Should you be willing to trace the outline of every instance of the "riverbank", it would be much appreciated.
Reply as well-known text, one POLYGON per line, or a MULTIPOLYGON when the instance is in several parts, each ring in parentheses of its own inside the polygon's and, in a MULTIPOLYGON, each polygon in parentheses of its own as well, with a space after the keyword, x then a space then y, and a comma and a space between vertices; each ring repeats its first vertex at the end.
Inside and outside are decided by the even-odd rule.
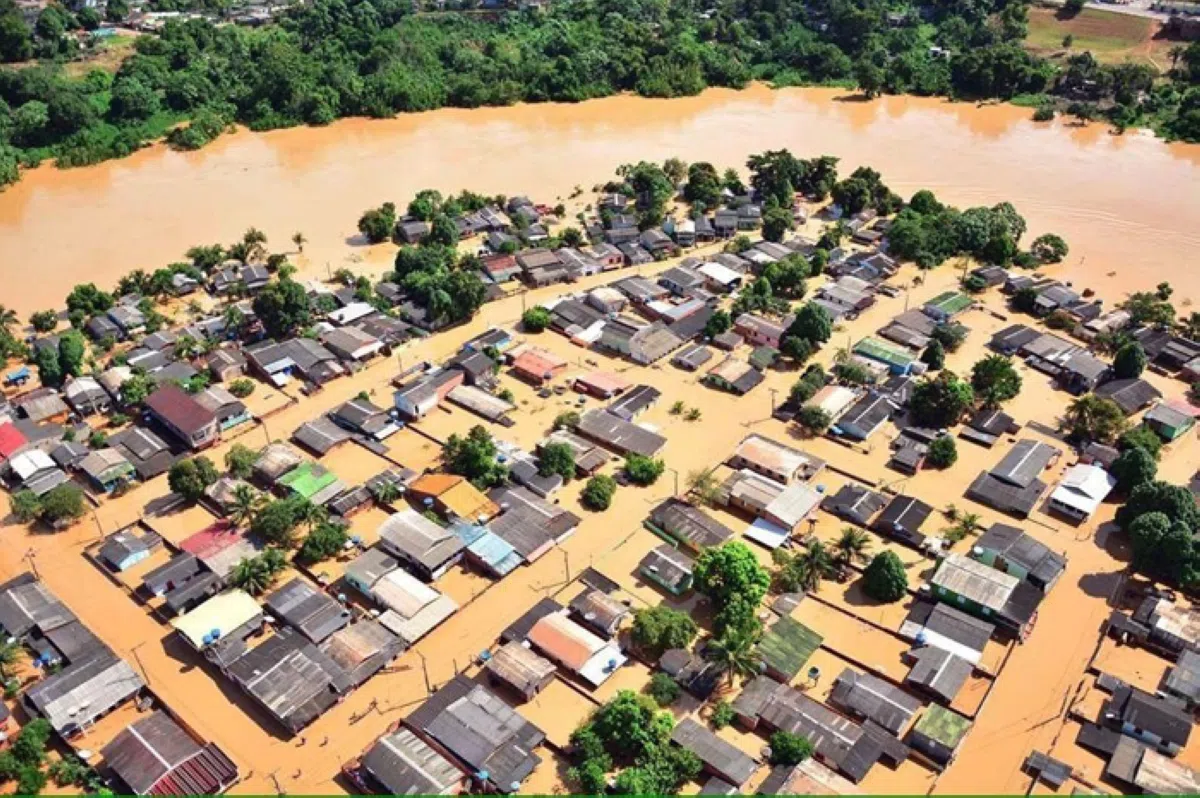
POLYGON ((785 147, 802 156, 830 154, 841 158, 843 174, 864 163, 880 171, 889 185, 906 197, 924 187, 960 207, 1009 199, 1029 221, 1029 238, 1052 230, 1070 240, 1073 253, 1058 272, 1113 298, 1166 279, 1181 297, 1200 297, 1200 274, 1179 270, 1199 245, 1200 145, 1170 144, 1143 134, 1110 135, 1105 125, 1075 126, 1063 122, 1033 123, 1027 109, 1002 104, 974 105, 932 98, 886 97, 868 102, 838 89, 779 89, 755 86, 743 91, 713 89, 694 97, 666 100, 621 96, 575 104, 544 104, 470 110, 445 109, 382 120, 349 119, 324 127, 230 134, 198 152, 179 153, 158 145, 121 160, 75 170, 38 169, 0 196, 0 280, 19 287, 4 302, 22 314, 59 305, 74 283, 93 281, 108 288, 133 268, 150 270, 181 259, 188 246, 234 241, 250 224, 267 232, 274 250, 291 250, 290 235, 301 230, 309 241, 298 263, 306 272, 323 273, 343 265, 377 274, 390 266, 393 246, 363 246, 354 225, 361 211, 426 188, 524 193, 547 202, 606 179, 624 162, 709 158, 719 167, 743 165, 748 153, 785 147))

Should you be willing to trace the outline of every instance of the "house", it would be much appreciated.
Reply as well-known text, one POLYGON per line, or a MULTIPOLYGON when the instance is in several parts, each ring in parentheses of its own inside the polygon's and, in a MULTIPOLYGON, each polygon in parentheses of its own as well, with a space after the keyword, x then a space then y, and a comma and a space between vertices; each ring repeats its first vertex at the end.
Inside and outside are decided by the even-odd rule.
POLYGON ((514 422, 508 417, 515 409, 515 405, 481 388, 469 385, 459 385, 451 390, 446 397, 450 402, 466 409, 485 419, 504 426, 511 426, 514 422))
POLYGON ((627 303, 627 297, 616 289, 609 286, 601 286, 589 291, 586 300, 587 304, 605 315, 617 313, 624 309, 627 303))
POLYGON ((305 338, 294 338, 281 342, 265 341, 246 348, 245 354, 251 367, 266 380, 277 387, 285 385, 296 375, 316 385, 320 385, 346 373, 337 356, 316 341, 305 338))
POLYGON ((673 596, 681 596, 691 590, 695 560, 671 545, 664 543, 651 551, 639 562, 638 575, 656 584, 673 596))
POLYGON ((758 768, 758 763, 731 743, 724 740, 694 718, 688 717, 676 724, 671 734, 671 742, 693 753, 701 762, 705 771, 739 788, 748 781, 758 768))
POLYGON ((89 319, 84 328, 90 337, 95 341, 101 341, 105 339, 112 339, 114 341, 124 336, 121 330, 111 319, 104 315, 97 315, 89 319))
POLYGON ((63 395, 66 401, 79 416, 84 417, 107 412, 111 409, 112 402, 109 395, 96 380, 90 377, 80 377, 72 379, 66 383, 63 389, 63 395))
POLYGON ((457 794, 466 791, 467 781, 465 773, 447 758, 407 728, 394 728, 378 739, 362 757, 346 765, 343 769, 358 789, 367 794, 400 795, 442 795, 457 794))
POLYGON ((665 299, 669 296, 670 292, 667 288, 647 278, 638 276, 624 278, 614 283, 613 287, 625 294, 636 305, 645 306, 652 302, 665 299))
POLYGON ((913 648, 907 655, 912 663, 909 673, 905 677, 904 684, 924 692, 944 704, 951 704, 972 674, 973 666, 971 662, 936 646, 930 645, 921 645, 913 648))
POLYGON ((916 359, 908 350, 887 343, 876 338, 869 337, 861 340, 853 348, 854 353, 869 360, 878 362, 893 374, 907 375, 911 372, 916 359))
POLYGON ((109 447, 93 451, 76 464, 76 468, 88 478, 92 486, 104 493, 111 493, 132 481, 136 473, 134 467, 119 450, 109 447))
POLYGON ((709 261, 700 265, 696 270, 704 277, 706 287, 711 291, 721 294, 727 294, 737 290, 741 287, 745 278, 744 274, 718 262, 709 261))
POLYGON ((152 549, 160 544, 160 539, 152 533, 144 534, 137 534, 137 524, 120 530, 107 537, 97 553, 97 557, 109 568, 118 572, 124 571, 145 560, 151 555, 152 549))
POLYGON ((1188 432, 1195 424, 1197 416, 1200 415, 1200 409, 1184 401, 1169 400, 1156 405, 1145 415, 1144 423, 1167 442, 1176 441, 1188 432))
POLYGON ((1044 595, 1042 591, 1028 582, 979 562, 951 552, 943 558, 929 582, 929 590, 934 597, 984 619, 995 622, 998 628, 1023 640, 1031 630, 1037 615, 1037 609, 1044 595))
POLYGON ((260 453, 253 466, 253 474, 265 485, 273 486, 286 474, 304 462, 304 458, 290 446, 283 442, 275 441, 267 445, 260 453))
POLYGON ((1058 458, 1060 452, 1052 446, 1029 439, 1023 439, 1017 443, 991 471, 982 472, 968 488, 967 497, 996 509, 1022 517, 1027 516, 1036 505, 1047 486, 1038 478, 1043 470, 1058 458))
POLYGON ((139 426, 132 426, 108 438, 109 443, 126 457, 134 467, 140 480, 145 481, 166 472, 176 459, 163 440, 146 428, 139 426))
POLYGON ((660 229, 651 228, 643 231, 639 238, 639 244, 657 260, 672 256, 678 252, 679 247, 667 234, 660 229))
POLYGON ((788 684, 798 676, 809 659, 820 646, 822 640, 821 636, 789 616, 780 616, 769 628, 759 641, 756 650, 762 659, 761 671, 788 684))
POLYGON ((383 441, 401 429, 401 424, 394 420, 388 412, 367 400, 355 398, 338 406, 328 415, 333 422, 352 432, 377 441, 383 441))
POLYGON ((681 546, 686 550, 698 554, 707 548, 721 545, 734 537, 734 531, 712 518, 701 510, 679 499, 669 498, 652 510, 644 523, 647 528, 667 541, 681 546))
POLYGON ((1133 615, 1133 620, 1146 626, 1149 631, 1149 641, 1171 654, 1179 654, 1188 649, 1200 650, 1200 613, 1182 605, 1178 605, 1166 599, 1147 597, 1133 615))
POLYGON ((557 543, 565 541, 578 527, 581 519, 557 505, 547 501, 525 488, 500 486, 492 489, 489 496, 502 512, 488 524, 488 530, 510 545, 525 562, 532 562, 541 557, 557 543))
POLYGON ((744 395, 763 382, 765 378, 760 370, 756 368, 748 362, 729 356, 708 371, 703 379, 705 383, 723 390, 729 391, 737 395, 744 395))
POLYGON ((166 712, 160 709, 138 720, 117 734, 100 752, 104 764, 133 795, 162 795, 183 794, 214 795, 222 793, 239 780, 238 767, 217 744, 198 741, 166 712))
POLYGON ((706 279, 701 273, 691 268, 680 266, 675 266, 664 271, 658 278, 658 283, 666 288, 673 294, 679 297, 689 297, 697 290, 703 287, 706 279))
POLYGON ((1117 480, 1100 466, 1080 463, 1073 466, 1065 472, 1062 480, 1050 496, 1050 508, 1076 521, 1086 521, 1099 507, 1116 486, 1117 480))
POLYGON ((240 590, 232 590, 214 596, 183 615, 172 620, 171 624, 179 636, 196 651, 203 653, 212 646, 225 645, 227 640, 241 641, 252 631, 262 627, 264 620, 262 608, 248 593, 240 590))
POLYGON ((1162 398, 1162 393, 1147 381, 1138 378, 1129 379, 1112 380, 1097 387, 1094 392, 1098 396, 1109 399, 1116 403, 1128 417, 1148 406, 1154 401, 1162 398))
POLYGON ((36 448, 28 448, 9 459, 6 464, 9 482, 13 489, 28 490, 39 496, 43 496, 54 488, 69 481, 69 478, 43 450, 36 448))
POLYGON ((421 220, 406 217, 398 221, 395 228, 395 233, 398 238, 405 243, 410 244, 414 244, 418 243, 428 236, 431 228, 427 222, 421 220))
POLYGON ((960 432, 960 436, 965 439, 981 445, 990 449, 1002 436, 1014 434, 1019 430, 1019 426, 1011 416, 998 409, 980 409, 970 419, 960 432))
POLYGON ((545 615, 535 622, 527 634, 528 641, 545 656, 577 676, 594 689, 608 680, 627 659, 616 643, 608 641, 594 634, 572 620, 565 611, 545 615))
POLYGON ((828 512, 863 527, 871 527, 871 519, 888 503, 882 495, 867 488, 851 483, 847 483, 835 493, 822 500, 821 507, 828 512))
POLYGON ((246 373, 246 358, 238 349, 220 348, 211 352, 207 357, 207 368, 217 382, 228 382, 241 377, 246 373))
MULTIPOLYGON (((665 357, 684 344, 684 340, 660 320, 635 330, 628 340, 628 355, 636 363, 643 365, 650 365, 665 357)), ((611 320, 605 327, 611 326, 611 320)))
POLYGON ((573 617, 586 627, 608 640, 616 636, 623 622, 630 614, 630 608, 622 602, 599 589, 593 588, 581 593, 569 603, 569 608, 573 617))
POLYGON ((700 344, 692 344, 681 350, 672 358, 671 363, 676 366, 687 371, 695 371, 710 361, 713 356, 711 350, 700 344))
POLYGON ((196 401, 215 415, 219 427, 222 432, 243 423, 251 421, 253 417, 243 402, 235 397, 228 389, 220 385, 213 385, 194 395, 196 401))
POLYGON ((405 718, 404 724, 456 758, 464 769, 476 775, 486 789, 507 793, 519 792, 522 784, 542 761, 534 752, 546 738, 544 732, 523 718, 490 690, 461 674, 449 681, 405 718))
POLYGON ((146 323, 146 317, 136 306, 124 305, 118 305, 107 312, 107 317, 120 330, 120 337, 128 338, 144 330, 146 323))
POLYGON ((1108 364, 1083 350, 1073 351, 1063 362, 1058 379, 1065 389, 1077 395, 1093 390, 1111 374, 1111 368, 1108 364))
POLYGON ((666 438, 641 426, 632 423, 601 409, 592 409, 583 414, 575 428, 578 433, 597 442, 622 455, 635 454, 652 457, 658 454, 667 443, 666 438))
POLYGON ((566 370, 569 365, 567 361, 546 350, 534 347, 529 347, 514 356, 512 363, 512 370, 514 375, 536 386, 540 386, 544 383, 552 380, 566 370))
POLYGON ((1038 330, 1023 324, 1015 324, 1001 330, 993 335, 989 342, 988 346, 1001 354, 1013 355, 1024 349, 1026 345, 1040 337, 1042 333, 1038 330))
POLYGON ((344 491, 347 486, 331 471, 320 463, 305 462, 290 471, 277 481, 276 486, 279 490, 304 499, 315 506, 322 506, 344 491))
POLYGON ((923 702, 888 682, 871 674, 859 673, 847 667, 835 678, 829 700, 831 704, 842 709, 849 716, 876 724, 897 736, 902 734, 922 706, 923 702))
POLYGON ((555 664, 539 655, 520 641, 514 640, 505 644, 487 659, 483 670, 491 684, 504 687, 518 695, 525 701, 530 701, 548 685, 553 681, 557 669, 555 664))
POLYGON ((522 270, 514 255, 498 252, 481 258, 480 263, 483 272, 496 283, 502 283, 513 279, 520 275, 522 270))
POLYGON ((1189 709, 1194 710, 1200 702, 1200 652, 1190 649, 1186 649, 1180 653, 1178 658, 1167 674, 1162 684, 1162 691, 1171 696, 1183 699, 1189 709))
POLYGON ((858 441, 865 441, 889 420, 898 409, 889 398, 872 391, 864 395, 852 406, 837 418, 831 429, 834 434, 858 441))
POLYGON ((973 665, 979 664, 988 643, 995 631, 994 624, 966 613, 948 604, 917 600, 913 604, 899 631, 901 637, 914 642, 914 651, 924 646, 942 650, 973 665))
POLYGON ((419 576, 427 581, 432 581, 442 576, 461 559, 465 547, 461 539, 451 531, 431 521, 411 508, 390 515, 379 527, 380 548, 406 564, 419 576))
POLYGON ((751 313, 743 313, 737 317, 734 323, 734 329, 745 340, 757 345, 764 345, 779 349, 782 339, 790 325, 790 319, 785 319, 778 321, 773 321, 751 313))
POLYGON ((733 469, 748 469, 782 484, 789 484, 793 479, 806 480, 811 479, 825 467, 825 461, 758 434, 751 434, 742 440, 726 462, 733 469))
POLYGON ((611 372, 599 371, 585 373, 575 378, 573 388, 580 393, 586 393, 601 399, 610 399, 617 396, 627 390, 632 384, 627 380, 611 372))
POLYGON ((881 515, 877 518, 872 527, 876 531, 886 536, 900 540, 916 548, 922 548, 926 536, 920 532, 920 528, 933 512, 933 508, 926 503, 912 496, 898 495, 891 500, 881 515))
POLYGON ((320 645, 319 650, 342 672, 350 688, 360 685, 391 662, 408 645, 384 623, 387 617, 386 613, 377 620, 364 618, 334 633, 320 645))
POLYGON ((291 628, 284 628, 277 631, 260 644, 249 649, 224 667, 225 674, 273 718, 292 734, 296 734, 339 701, 354 686, 351 677, 329 656, 291 628))
POLYGON ((408 487, 409 494, 426 507, 434 509, 447 518, 483 523, 497 514, 500 508, 491 501, 462 476, 434 473, 428 473, 417 478, 408 487))
POLYGON ((282 623, 293 628, 313 643, 318 645, 350 623, 350 612, 329 595, 316 589, 306 579, 295 577, 266 597, 264 603, 272 615, 282 623))
POLYGON ((913 728, 907 741, 913 750, 919 753, 937 766, 946 767, 953 759, 959 746, 972 726, 971 721, 959 714, 937 704, 931 704, 926 709, 913 728))
POLYGON ((967 294, 955 291, 946 291, 925 303, 922 307, 922 311, 939 323, 946 323, 969 308, 974 304, 974 300, 967 294))
POLYGON ((382 351, 384 344, 369 333, 355 327, 339 327, 325 332, 320 335, 320 342, 331 352, 344 361, 363 362, 377 355, 382 351))
POLYGON ((70 409, 58 392, 50 388, 40 388, 13 398, 11 404, 23 418, 34 424, 40 424, 46 422, 63 423, 70 413, 70 409))
POLYGON ((1066 569, 1066 559, 1020 529, 996 522, 981 536, 977 539, 972 547, 970 557, 998 570, 1024 580, 1045 592, 1049 591, 1066 569))
POLYGON ((458 605, 451 598, 422 582, 399 566, 399 562, 381 547, 372 547, 349 563, 345 572, 345 581, 381 606, 384 611, 378 618, 379 624, 406 646, 413 645, 451 616, 457 611, 458 605))
POLYGON ((653 406, 661 396, 661 391, 651 386, 643 384, 636 386, 625 392, 607 406, 607 411, 612 414, 627 421, 632 421, 644 411, 653 406))
POLYGON ((1099 712, 1102 723, 1168 756, 1177 756, 1188 742, 1193 722, 1190 714, 1169 700, 1121 683, 1113 692, 1111 698, 1104 702, 1099 712))
POLYGON ((194 451, 206 448, 217 442, 220 437, 220 431, 215 414, 203 406, 193 397, 174 384, 165 384, 148 396, 143 404, 150 416, 158 421, 194 451))
POLYGON ((413 419, 420 419, 439 406, 452 390, 465 382, 466 373, 459 369, 443 369, 435 368, 422 374, 400 387, 393 395, 393 402, 398 411, 407 417, 413 419))

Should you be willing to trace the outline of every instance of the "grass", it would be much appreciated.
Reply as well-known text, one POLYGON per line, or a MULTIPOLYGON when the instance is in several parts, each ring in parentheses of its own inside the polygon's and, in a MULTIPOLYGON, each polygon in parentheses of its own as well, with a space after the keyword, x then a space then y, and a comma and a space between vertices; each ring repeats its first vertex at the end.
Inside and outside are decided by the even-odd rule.
POLYGON ((1155 39, 1161 27, 1159 22, 1152 19, 1091 8, 1087 8, 1074 17, 1061 19, 1057 15, 1059 10, 1050 8, 1031 8, 1028 17, 1028 34, 1025 41, 1026 48, 1040 55, 1048 57, 1063 57, 1089 50, 1102 63, 1119 63, 1129 60, 1151 64, 1162 71, 1169 67, 1168 52, 1173 43, 1165 39, 1155 39), (1062 42, 1068 34, 1073 38, 1070 48, 1064 48, 1062 42))
POLYGON ((111 73, 116 73, 126 58, 133 54, 136 37, 123 35, 99 39, 94 48, 80 60, 71 62, 64 66, 64 75, 73 78, 82 77, 92 70, 97 69, 111 73))

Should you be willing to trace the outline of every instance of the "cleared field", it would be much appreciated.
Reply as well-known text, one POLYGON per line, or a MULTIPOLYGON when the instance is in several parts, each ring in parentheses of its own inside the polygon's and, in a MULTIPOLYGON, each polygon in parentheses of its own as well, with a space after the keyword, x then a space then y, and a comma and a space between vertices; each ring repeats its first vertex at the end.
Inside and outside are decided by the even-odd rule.
POLYGON ((1154 38, 1162 26, 1158 21, 1147 18, 1088 8, 1072 18, 1058 18, 1058 10, 1049 8, 1030 8, 1025 46, 1032 51, 1045 56, 1067 56, 1089 50, 1102 63, 1119 63, 1127 60, 1148 63, 1164 71, 1169 65, 1168 52, 1173 43, 1167 40, 1154 38), (1063 48, 1063 40, 1068 34, 1074 38, 1069 48, 1063 48))

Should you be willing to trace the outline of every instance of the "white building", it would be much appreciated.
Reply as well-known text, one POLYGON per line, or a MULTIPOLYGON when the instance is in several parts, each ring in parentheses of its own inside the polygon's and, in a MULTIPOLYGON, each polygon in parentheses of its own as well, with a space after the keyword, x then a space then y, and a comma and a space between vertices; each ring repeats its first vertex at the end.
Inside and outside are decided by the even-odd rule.
POLYGON ((1051 494, 1050 501, 1051 508, 1071 518, 1082 521, 1090 517, 1114 488, 1117 480, 1102 468, 1096 465, 1078 464, 1068 469, 1060 483, 1051 494))

